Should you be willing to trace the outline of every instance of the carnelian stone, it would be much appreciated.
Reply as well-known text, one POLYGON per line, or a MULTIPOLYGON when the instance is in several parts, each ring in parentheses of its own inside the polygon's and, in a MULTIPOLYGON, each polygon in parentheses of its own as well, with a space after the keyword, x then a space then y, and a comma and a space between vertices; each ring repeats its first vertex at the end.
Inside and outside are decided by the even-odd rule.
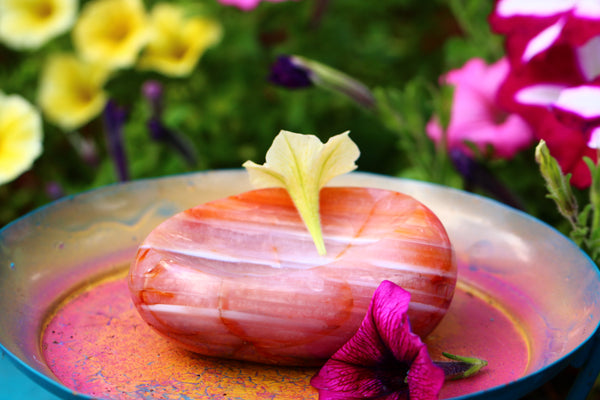
POLYGON ((389 280, 411 292, 409 318, 414 332, 424 337, 438 324, 449 306, 456 284, 456 266, 450 240, 440 220, 424 205, 408 195, 381 189, 345 187, 325 187, 320 192, 320 214, 327 255, 319 255, 287 192, 282 189, 260 189, 206 203, 177 214, 156 227, 140 246, 129 273, 129 285, 134 304, 145 321, 160 333, 188 349, 205 355, 284 365, 318 365, 325 361, 354 334, 366 313, 371 298, 380 281, 389 280))

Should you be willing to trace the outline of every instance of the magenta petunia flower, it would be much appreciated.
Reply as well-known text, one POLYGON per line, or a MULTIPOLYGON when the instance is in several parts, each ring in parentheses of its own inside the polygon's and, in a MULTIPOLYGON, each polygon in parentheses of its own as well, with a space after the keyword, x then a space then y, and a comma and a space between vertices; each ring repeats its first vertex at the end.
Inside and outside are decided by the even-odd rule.
POLYGON ((593 0, 497 0, 495 9, 490 18, 491 27, 495 32, 507 35, 507 45, 511 59, 511 63, 527 62, 557 44, 565 43, 574 46, 582 46, 594 37, 600 35, 600 2, 593 0))
POLYGON ((444 381, 444 371, 433 363, 424 344, 418 336, 411 332, 407 314, 411 294, 389 281, 385 281, 380 284, 373 297, 366 315, 357 333, 342 347, 332 357, 312 379, 311 384, 319 391, 319 400, 356 399, 398 400, 403 399, 420 400, 437 399, 444 381))
MULTIPOLYGON (((218 0, 220 4, 234 6, 240 9, 245 11, 249 11, 257 7, 261 0, 218 0)), ((262 0, 263 1, 278 2, 282 2, 287 0, 262 0)))
POLYGON ((551 109, 556 119, 565 127, 579 132, 582 140, 586 140, 586 146, 591 149, 600 149, 600 84, 589 84, 566 88, 561 90, 553 96, 547 96, 547 102, 543 104, 551 109))
POLYGON ((498 101, 504 109, 518 114, 530 124, 537 138, 545 140, 552 155, 559 163, 564 172, 572 174, 572 183, 576 186, 582 188, 589 186, 591 179, 590 171, 582 158, 587 156, 595 160, 598 152, 590 144, 596 141, 591 140, 592 122, 578 123, 577 115, 582 115, 590 107, 585 102, 600 103, 600 97, 596 91, 588 92, 587 100, 570 103, 570 113, 561 112, 560 104, 555 104, 563 92, 592 85, 600 80, 600 37, 589 40, 584 46, 574 47, 564 43, 555 45, 548 49, 543 55, 512 69, 498 91, 498 101))
POLYGON ((583 133, 584 137, 587 141, 586 146, 592 149, 600 149, 600 84, 588 84, 574 87, 570 87, 562 90, 550 105, 556 117, 563 125, 583 133))
MULTIPOLYGON (((445 133, 445 139, 450 150, 458 149, 467 154, 472 154, 471 149, 467 143, 471 143, 477 146, 484 154, 491 145, 494 156, 502 158, 511 158, 519 151, 527 147, 531 144, 533 137, 531 130, 525 121, 516 114, 510 114, 500 107, 497 101, 497 95, 499 87, 506 77, 509 71, 509 65, 506 59, 502 59, 489 67, 482 59, 471 59, 462 68, 451 71, 443 78, 444 82, 454 86, 454 96, 449 124, 445 133)), ((427 133, 434 141, 438 142, 442 140, 444 132, 437 119, 433 118, 426 126, 427 133)))
POLYGON ((559 119, 563 121, 566 125, 570 125, 580 130, 585 131, 600 126, 600 84, 588 84, 568 88, 561 91, 556 99, 552 104, 553 109, 559 119))
POLYGON ((536 136, 545 141, 551 154, 558 162, 563 172, 571 174, 571 183, 575 186, 581 188, 589 187, 591 180, 591 175, 588 167, 583 158, 588 157, 594 161, 597 156, 597 142, 595 132, 597 119, 585 113, 588 109, 586 103, 592 95, 595 99, 594 104, 600 103, 600 93, 593 92, 586 95, 581 93, 582 86, 564 87, 559 85, 537 84, 519 90, 515 96, 521 104, 521 112, 531 121, 536 131, 536 136), (576 92, 579 99, 575 100, 572 93, 576 92))

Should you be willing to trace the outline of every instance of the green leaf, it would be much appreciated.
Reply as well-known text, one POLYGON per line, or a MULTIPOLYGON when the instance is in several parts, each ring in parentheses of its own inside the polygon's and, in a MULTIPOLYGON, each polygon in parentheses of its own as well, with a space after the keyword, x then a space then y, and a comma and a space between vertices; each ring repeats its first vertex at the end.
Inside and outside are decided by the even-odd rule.
POLYGON ((566 218, 575 226, 578 213, 578 204, 571 187, 570 182, 570 174, 564 175, 557 161, 551 156, 545 141, 541 140, 535 150, 535 158, 539 165, 541 173, 546 182, 546 186, 549 192, 548 197, 554 200, 560 213, 566 218))
POLYGON ((467 378, 476 374, 484 367, 488 365, 488 362, 485 360, 472 357, 468 357, 455 355, 445 352, 441 352, 443 356, 457 362, 463 363, 469 367, 457 374, 453 375, 448 378, 455 380, 455 379, 460 379, 467 378))
POLYGON ((591 214, 591 221, 585 224, 589 230, 587 243, 588 251, 593 259, 597 262, 600 251, 600 169, 589 157, 583 157, 590 171, 592 178, 592 182, 589 191, 589 198, 590 202, 588 206, 591 210, 587 212, 591 214))

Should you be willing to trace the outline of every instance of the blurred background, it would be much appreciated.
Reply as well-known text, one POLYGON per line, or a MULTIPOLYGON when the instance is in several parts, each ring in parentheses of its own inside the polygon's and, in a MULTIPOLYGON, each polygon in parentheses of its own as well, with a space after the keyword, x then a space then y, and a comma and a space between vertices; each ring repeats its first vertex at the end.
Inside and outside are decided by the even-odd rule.
MULTIPOLYGON (((414 159, 432 157, 434 144, 425 134, 425 125, 436 110, 447 114, 452 92, 439 87, 440 75, 476 56, 492 62, 503 56, 502 38, 491 33, 487 20, 494 4, 475 0, 430 1, 406 0, 379 0, 376 5, 360 0, 305 0, 261 3, 247 9, 210 0, 174 0, 166 2, 179 17, 179 24, 163 16, 163 35, 172 35, 148 50, 152 38, 126 45, 124 50, 97 42, 124 19, 131 22, 136 11, 132 3, 140 3, 148 25, 159 19, 157 10, 165 1, 104 1, 107 11, 100 8, 97 1, 51 1, 45 3, 76 9, 60 33, 51 34, 32 45, 9 39, 0 40, 0 91, 7 95, 19 95, 40 111, 43 130, 42 148, 31 167, 0 185, 0 225, 4 225, 27 212, 57 198, 123 180, 147 178, 209 169, 236 168, 249 159, 262 164, 266 150, 280 129, 318 135, 322 140, 348 129, 361 150, 359 170, 440 182, 457 187, 465 186, 463 179, 439 152, 427 166, 415 165, 414 159), (269 82, 270 69, 280 55, 298 54, 344 72, 375 91, 382 90, 393 98, 393 106, 403 122, 391 121, 355 103, 349 97, 315 87, 289 89, 269 82), (178 45, 196 49, 184 68, 171 68, 148 53, 175 52, 178 45), (129 61, 115 62, 102 73, 61 65, 69 57, 92 64, 120 55, 129 52, 129 61), (60 96, 71 89, 90 98, 102 95, 94 107, 82 111, 60 96), (191 20, 199 20, 204 26, 177 30, 191 20), (80 81, 68 82, 67 76, 82 75, 80 81), (79 113, 82 117, 64 121, 64 117, 79 113)), ((513 184, 528 212, 558 223, 552 203, 540 203, 544 189, 530 150, 509 161, 493 160, 494 174, 501 177, 526 168, 533 172, 513 184)), ((2 0, 5 16, 11 0, 2 0)), ((130 23, 123 29, 143 29, 130 23)))

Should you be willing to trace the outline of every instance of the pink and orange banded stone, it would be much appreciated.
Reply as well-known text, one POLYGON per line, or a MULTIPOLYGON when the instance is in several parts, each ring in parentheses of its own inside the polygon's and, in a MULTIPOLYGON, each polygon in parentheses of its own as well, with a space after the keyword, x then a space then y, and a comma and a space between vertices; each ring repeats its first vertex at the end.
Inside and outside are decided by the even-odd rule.
POLYGON ((380 282, 388 279, 412 293, 409 315, 413 331, 424 337, 437 325, 449 307, 456 284, 456 266, 450 241, 442 224, 432 211, 409 195, 381 189, 343 187, 325 187, 320 192, 320 214, 327 255, 319 256, 311 238, 286 191, 282 189, 259 189, 203 204, 175 215, 155 228, 140 246, 129 273, 129 286, 134 304, 144 320, 157 331, 183 347, 204 355, 283 365, 320 365, 355 333, 364 317, 372 296, 380 282))

